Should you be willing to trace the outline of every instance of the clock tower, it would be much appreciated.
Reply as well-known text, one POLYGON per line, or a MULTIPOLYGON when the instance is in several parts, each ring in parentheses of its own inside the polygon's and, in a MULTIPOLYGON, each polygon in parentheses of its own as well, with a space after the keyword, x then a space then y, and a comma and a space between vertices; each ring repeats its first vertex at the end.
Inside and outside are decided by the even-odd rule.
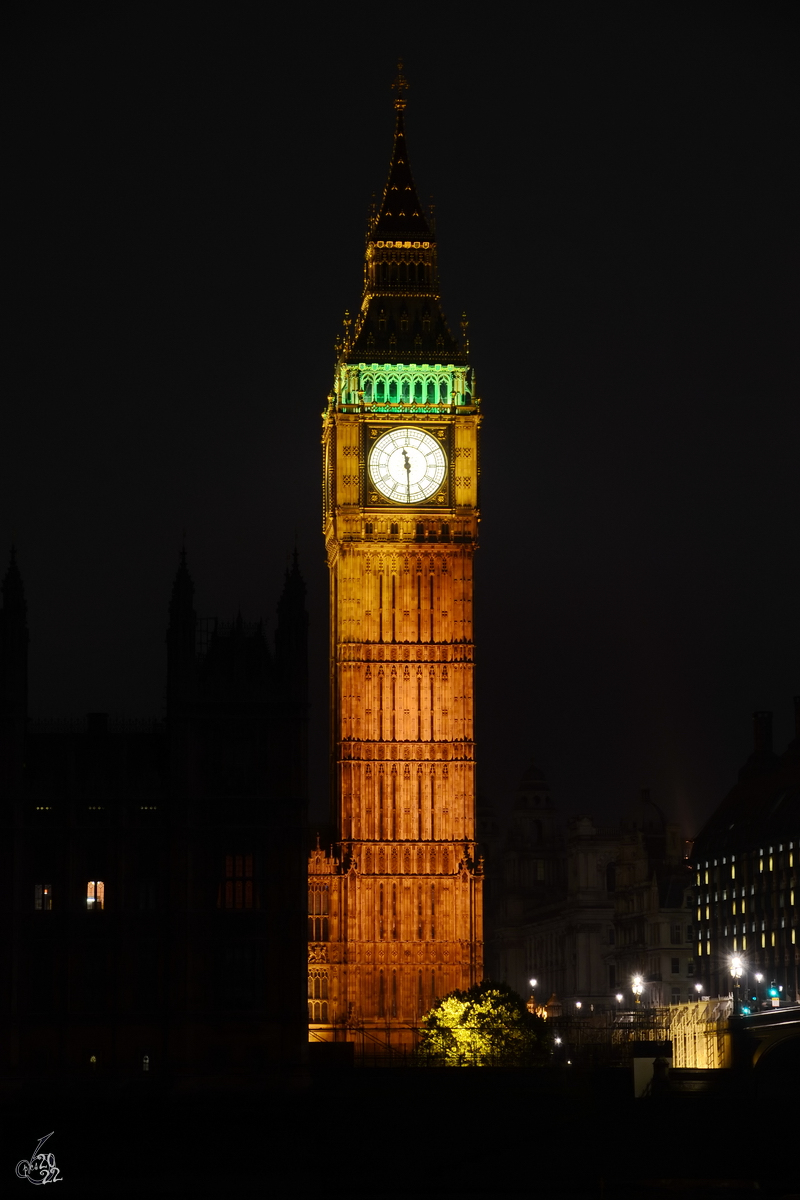
POLYGON ((360 1041, 365 1048, 412 1046, 420 1018, 440 996, 482 979, 482 881, 475 840, 473 565, 478 536, 479 406, 463 320, 460 340, 452 335, 441 308, 434 223, 420 204, 408 161, 404 120, 406 82, 401 69, 394 86, 396 118, 393 150, 386 188, 367 225, 363 299, 354 319, 347 314, 337 352, 334 384, 323 419, 324 473, 324 534, 330 574, 330 682, 332 807, 337 844, 311 853, 309 883, 309 1036, 360 1041))

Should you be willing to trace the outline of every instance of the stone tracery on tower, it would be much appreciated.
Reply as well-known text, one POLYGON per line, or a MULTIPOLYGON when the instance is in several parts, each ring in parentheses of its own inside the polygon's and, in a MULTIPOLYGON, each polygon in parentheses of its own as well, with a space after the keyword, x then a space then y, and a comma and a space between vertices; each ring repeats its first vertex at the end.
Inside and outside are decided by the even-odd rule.
POLYGON ((475 841, 473 563, 478 537, 478 434, 481 415, 466 343, 452 336, 441 306, 433 222, 421 207, 408 160, 404 119, 406 85, 401 71, 397 83, 395 135, 386 187, 367 227, 363 300, 354 320, 347 318, 338 347, 334 384, 323 419, 325 541, 330 574, 330 684, 332 812, 336 841, 329 851, 318 846, 309 863, 309 1015, 311 1039, 360 1041, 372 1048, 413 1046, 420 1017, 438 998, 455 988, 466 988, 482 978, 482 881, 475 841))

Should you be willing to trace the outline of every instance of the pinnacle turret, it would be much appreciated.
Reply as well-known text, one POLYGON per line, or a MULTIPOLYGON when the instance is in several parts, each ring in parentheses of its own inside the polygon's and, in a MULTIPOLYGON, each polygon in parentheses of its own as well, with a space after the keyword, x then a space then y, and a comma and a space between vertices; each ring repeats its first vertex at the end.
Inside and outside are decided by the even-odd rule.
POLYGON ((2 585, 2 609, 4 621, 26 629, 26 604, 22 579, 16 559, 16 548, 12 545, 8 569, 2 585))
POLYGON ((173 583, 169 607, 169 621, 166 638, 167 644, 167 706, 168 716, 172 716, 179 701, 185 701, 192 691, 195 679, 197 622, 194 606, 194 585, 188 570, 185 547, 181 552, 179 566, 173 583))

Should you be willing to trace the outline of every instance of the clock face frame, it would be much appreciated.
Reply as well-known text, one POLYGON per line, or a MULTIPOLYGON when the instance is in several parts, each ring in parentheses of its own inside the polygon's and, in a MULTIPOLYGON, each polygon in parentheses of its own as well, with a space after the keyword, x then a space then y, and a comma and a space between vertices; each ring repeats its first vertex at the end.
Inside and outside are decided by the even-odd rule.
POLYGON ((438 492, 445 480, 447 472, 447 458, 442 442, 425 430, 410 426, 400 426, 380 434, 368 453, 368 469, 370 481, 382 499, 393 503, 410 505, 426 503, 438 492))

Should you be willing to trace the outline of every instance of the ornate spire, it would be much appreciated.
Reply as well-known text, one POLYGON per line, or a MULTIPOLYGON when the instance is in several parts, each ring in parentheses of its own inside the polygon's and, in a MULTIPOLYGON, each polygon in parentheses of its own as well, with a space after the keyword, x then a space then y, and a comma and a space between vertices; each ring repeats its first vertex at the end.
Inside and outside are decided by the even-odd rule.
POLYGON ((170 604, 170 624, 179 623, 193 616, 194 585, 188 570, 185 543, 181 550, 178 570, 173 583, 170 604))
POLYGON ((397 114, 392 158, 387 181, 381 202, 370 224, 369 237, 373 239, 412 240, 432 240, 432 230, 420 203, 408 160, 403 112, 407 104, 402 92, 408 89, 408 84, 402 73, 402 62, 398 62, 398 77, 391 87, 398 93, 394 103, 397 114))
POLYGON ((408 84, 399 61, 398 74, 394 82, 396 121, 389 173, 380 202, 372 207, 367 233, 364 292, 359 313, 351 325, 348 314, 338 351, 343 358, 388 362, 467 362, 467 349, 451 333, 441 307, 434 225, 420 202, 408 159, 404 121, 408 84))
POLYGON ((394 108, 401 113, 406 107, 406 102, 403 93, 408 90, 408 83, 402 72, 403 64, 402 59, 398 59, 398 73, 396 78, 391 86, 393 91, 397 92, 394 103, 394 108))

